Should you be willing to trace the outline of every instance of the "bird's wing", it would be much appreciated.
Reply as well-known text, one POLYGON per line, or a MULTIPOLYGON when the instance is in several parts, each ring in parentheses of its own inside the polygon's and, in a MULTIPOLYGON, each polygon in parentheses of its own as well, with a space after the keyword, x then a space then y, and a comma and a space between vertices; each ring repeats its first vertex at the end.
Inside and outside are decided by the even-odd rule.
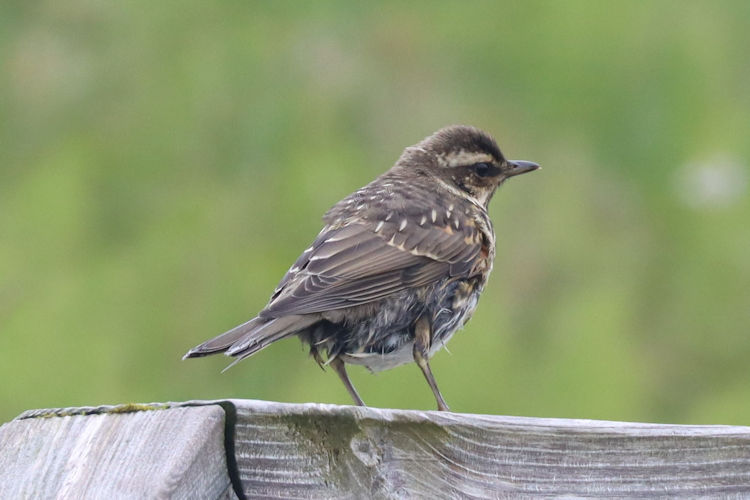
POLYGON ((416 217, 352 222, 342 227, 326 226, 311 247, 304 252, 282 280, 266 308, 260 313, 260 317, 271 318, 294 314, 307 314, 349 307, 379 300, 395 292, 432 283, 444 277, 470 275, 482 248, 482 235, 475 225, 468 223, 462 225, 451 219, 438 220, 434 223, 427 217, 416 217))

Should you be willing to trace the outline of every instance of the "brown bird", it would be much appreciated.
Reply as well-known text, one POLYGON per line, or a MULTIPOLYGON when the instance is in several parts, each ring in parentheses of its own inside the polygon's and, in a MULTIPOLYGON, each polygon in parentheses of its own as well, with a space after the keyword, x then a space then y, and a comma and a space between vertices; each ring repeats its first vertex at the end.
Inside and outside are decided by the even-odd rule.
POLYGON ((184 358, 198 357, 221 352, 237 358, 230 366, 276 341, 294 335, 310 346, 310 353, 321 366, 331 365, 357 405, 365 405, 347 375, 345 363, 363 365, 375 372, 413 361, 420 367, 436 399, 439 411, 448 409, 430 369, 429 360, 472 315, 491 270, 495 253, 495 234, 486 208, 498 186, 509 178, 541 168, 533 162, 506 160, 491 135, 469 126, 449 126, 406 149, 392 168, 332 207, 324 216, 325 226, 282 279, 265 308, 256 317, 190 350, 184 358))

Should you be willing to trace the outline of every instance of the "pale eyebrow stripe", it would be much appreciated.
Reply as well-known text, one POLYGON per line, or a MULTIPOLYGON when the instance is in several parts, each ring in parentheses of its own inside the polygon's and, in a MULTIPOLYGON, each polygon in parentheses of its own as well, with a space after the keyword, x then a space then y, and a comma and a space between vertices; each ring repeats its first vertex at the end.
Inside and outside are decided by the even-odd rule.
POLYGON ((481 162, 493 162, 494 158, 489 154, 485 153, 469 152, 462 150, 446 155, 444 161, 446 167, 454 167, 481 162))

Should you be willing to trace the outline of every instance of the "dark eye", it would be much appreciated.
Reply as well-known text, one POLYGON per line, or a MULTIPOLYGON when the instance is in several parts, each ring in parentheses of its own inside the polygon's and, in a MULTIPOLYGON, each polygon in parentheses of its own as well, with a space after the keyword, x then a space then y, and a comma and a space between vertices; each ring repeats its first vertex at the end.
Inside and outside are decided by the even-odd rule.
POLYGON ((491 165, 485 162, 481 162, 473 165, 473 169, 476 174, 480 177, 485 177, 491 175, 492 169, 491 165))

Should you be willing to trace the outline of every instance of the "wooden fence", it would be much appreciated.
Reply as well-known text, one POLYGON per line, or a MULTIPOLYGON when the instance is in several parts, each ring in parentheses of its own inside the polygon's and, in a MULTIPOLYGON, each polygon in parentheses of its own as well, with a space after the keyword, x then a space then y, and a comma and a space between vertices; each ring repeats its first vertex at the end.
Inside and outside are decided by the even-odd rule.
POLYGON ((247 400, 228 400, 29 411, 0 427, 0 498, 215 498, 397 498, 680 497, 750 498, 750 427, 724 426, 688 426, 494 416, 367 408, 314 404, 286 404, 247 400))

